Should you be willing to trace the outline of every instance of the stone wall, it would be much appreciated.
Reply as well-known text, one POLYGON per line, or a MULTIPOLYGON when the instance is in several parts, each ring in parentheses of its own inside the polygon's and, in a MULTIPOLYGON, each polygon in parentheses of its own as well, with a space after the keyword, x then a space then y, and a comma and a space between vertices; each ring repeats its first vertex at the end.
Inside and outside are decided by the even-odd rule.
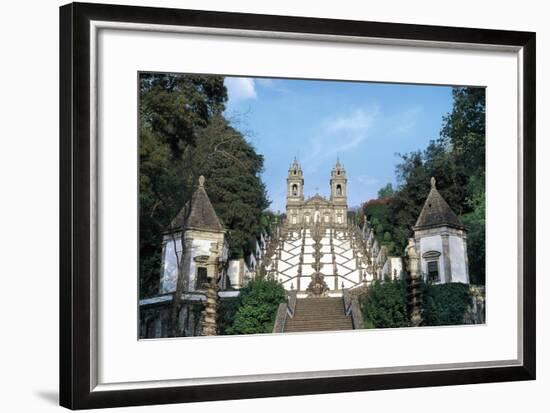
MULTIPOLYGON (((140 307, 140 316, 139 339, 152 338, 162 338, 170 336, 170 320, 172 308, 172 301, 155 304, 140 307)), ((195 336, 200 335, 201 327, 201 318, 202 304, 199 302, 185 302, 182 307, 178 316, 178 336, 195 336)))

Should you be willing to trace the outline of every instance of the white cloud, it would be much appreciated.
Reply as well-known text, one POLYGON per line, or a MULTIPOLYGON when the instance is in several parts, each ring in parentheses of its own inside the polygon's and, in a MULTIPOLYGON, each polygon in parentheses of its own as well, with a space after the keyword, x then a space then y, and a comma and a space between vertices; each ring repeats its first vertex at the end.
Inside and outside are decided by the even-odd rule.
POLYGON ((332 119, 325 120, 326 129, 331 133, 341 133, 360 132, 364 132, 370 128, 374 122, 374 118, 378 115, 379 111, 377 107, 370 109, 356 109, 351 113, 340 115, 332 119))
POLYGON ((225 77, 225 85, 228 91, 228 96, 230 100, 238 101, 239 100, 256 99, 257 95, 255 87, 254 80, 249 78, 235 77, 225 77))
POLYGON ((263 78, 258 78, 254 80, 257 85, 267 89, 269 89, 276 92, 287 93, 290 91, 285 87, 284 87, 279 79, 263 78))
POLYGON ((371 130, 379 115, 379 108, 375 106, 368 108, 358 108, 351 111, 352 112, 338 114, 321 121, 319 135, 310 138, 308 155, 304 161, 314 171, 325 160, 331 158, 336 158, 337 154, 341 154, 354 149, 360 145, 369 135, 369 131, 371 130))

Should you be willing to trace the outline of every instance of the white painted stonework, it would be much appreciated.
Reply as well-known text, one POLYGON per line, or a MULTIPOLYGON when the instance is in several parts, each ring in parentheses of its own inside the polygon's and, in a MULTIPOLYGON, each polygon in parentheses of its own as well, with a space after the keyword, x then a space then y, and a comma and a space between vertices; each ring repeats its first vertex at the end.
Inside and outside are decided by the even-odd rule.
MULTIPOLYGON (((330 290, 329 295, 341 294, 342 287, 347 289, 362 286, 364 282, 371 282, 375 276, 367 271, 367 266, 363 259, 365 254, 357 247, 352 247, 351 242, 352 236, 349 230, 336 228, 325 228, 320 242, 322 255, 320 259, 321 267, 320 272, 324 276, 324 280, 330 290)), ((313 240, 310 227, 296 230, 289 230, 281 247, 271 256, 271 263, 266 267, 267 273, 282 283, 286 290, 296 290, 300 293, 305 294, 314 272, 313 265, 315 261, 314 255, 313 240)))
MULTIPOLYGON (((196 289, 196 284, 197 264, 195 260, 198 257, 207 257, 210 259, 216 259, 222 262, 226 262, 228 255, 228 246, 224 239, 223 233, 219 235, 214 233, 204 232, 201 237, 200 231, 185 231, 186 244, 185 255, 183 258, 183 273, 187 275, 187 286, 186 291, 191 291, 196 289), (212 247, 219 249, 219 252, 213 256, 212 247)), ((181 242, 181 233, 173 235, 165 235, 163 246, 163 261, 160 286, 160 294, 175 292, 177 284, 177 260, 181 258, 182 245, 181 242)))
POLYGON ((445 269, 443 263, 443 252, 442 239, 440 235, 435 235, 433 236, 428 236, 420 238, 419 246, 419 250, 421 259, 421 271, 425 278, 427 277, 428 269, 427 271, 428 260, 422 258, 425 253, 433 251, 437 252, 441 254, 437 259, 438 263, 439 273, 440 282, 445 282, 445 269))
POLYGON ((165 235, 163 245, 163 254, 160 285, 160 294, 174 292, 176 288, 177 272, 177 257, 181 258, 180 254, 182 250, 181 237, 181 233, 177 233, 173 235, 165 235))
POLYGON ((454 282, 469 283, 469 278, 467 256, 466 235, 463 230, 456 229, 443 226, 443 227, 415 231, 415 236, 418 252, 419 250, 421 264, 420 268, 425 279, 427 279, 429 261, 434 261, 434 258, 425 258, 425 254, 432 255, 436 255, 431 253, 436 252, 440 254, 437 259, 439 272, 439 283, 454 282), (448 241, 447 248, 445 245, 445 237, 448 241))
POLYGON ((382 269, 382 271, 384 278, 389 278, 393 280, 400 279, 402 277, 403 265, 402 259, 399 257, 388 257, 386 260, 382 269))
POLYGON ((233 259, 228 262, 227 271, 227 276, 230 283, 231 288, 239 289, 245 286, 246 282, 254 278, 255 272, 249 269, 245 261, 241 258, 242 259, 233 259))
POLYGON ((468 272, 466 250, 465 252, 466 241, 465 237, 461 237, 453 235, 449 236, 450 250, 450 255, 451 267, 452 281, 455 282, 469 283, 469 276, 468 272))

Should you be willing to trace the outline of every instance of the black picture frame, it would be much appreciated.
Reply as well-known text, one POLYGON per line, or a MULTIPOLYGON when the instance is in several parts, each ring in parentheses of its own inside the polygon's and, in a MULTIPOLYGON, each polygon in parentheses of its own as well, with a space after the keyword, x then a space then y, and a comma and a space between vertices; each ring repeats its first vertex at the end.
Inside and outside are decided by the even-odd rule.
POLYGON ((525 380, 535 380, 536 343, 536 300, 535 283, 536 231, 535 212, 536 202, 535 155, 536 145, 535 116, 536 86, 535 79, 536 33, 510 31, 310 18, 96 4, 74 3, 60 7, 60 405, 74 409, 221 400, 389 389, 525 380), (522 172, 523 176, 522 223, 523 239, 522 284, 523 366, 498 367, 383 374, 228 384, 200 385, 189 387, 163 387, 133 390, 91 391, 91 370, 90 233, 91 229, 90 202, 91 185, 90 174, 90 34, 89 25, 92 20, 224 28, 393 39, 513 46, 521 48, 523 55, 523 75, 522 129, 523 135, 522 172))

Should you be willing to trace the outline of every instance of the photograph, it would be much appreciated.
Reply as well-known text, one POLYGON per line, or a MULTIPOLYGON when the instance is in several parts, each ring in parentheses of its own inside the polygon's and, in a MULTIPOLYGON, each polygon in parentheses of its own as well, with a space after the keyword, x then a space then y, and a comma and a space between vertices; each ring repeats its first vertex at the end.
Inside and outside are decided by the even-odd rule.
POLYGON ((486 188, 485 111, 486 91, 484 87, 243 76, 190 73, 139 72, 137 82, 138 105, 139 265, 138 283, 139 339, 256 334, 267 334, 485 324, 485 306, 485 196, 486 188))

